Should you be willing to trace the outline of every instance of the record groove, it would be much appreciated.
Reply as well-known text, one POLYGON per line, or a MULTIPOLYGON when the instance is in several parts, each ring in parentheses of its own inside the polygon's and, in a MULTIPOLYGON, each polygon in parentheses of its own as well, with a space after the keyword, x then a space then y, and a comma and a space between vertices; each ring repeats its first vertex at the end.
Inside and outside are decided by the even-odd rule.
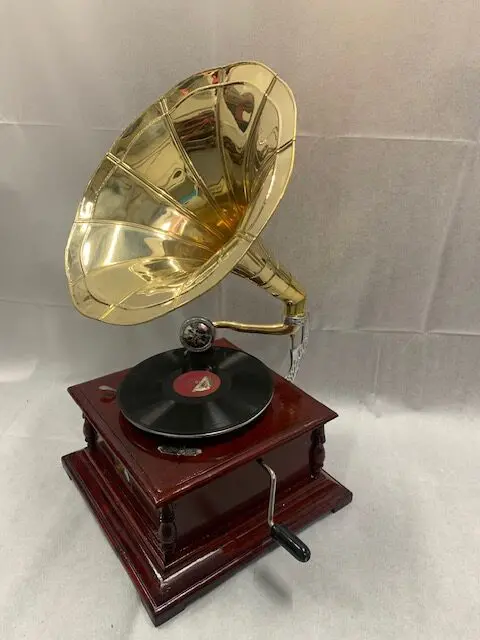
POLYGON ((241 351, 224 347, 214 347, 200 359, 186 355, 185 349, 177 349, 153 356, 132 368, 118 388, 117 399, 121 411, 128 421, 141 430, 164 437, 187 439, 213 437, 241 428, 258 418, 269 405, 273 394, 273 381, 270 370, 258 359, 241 351))

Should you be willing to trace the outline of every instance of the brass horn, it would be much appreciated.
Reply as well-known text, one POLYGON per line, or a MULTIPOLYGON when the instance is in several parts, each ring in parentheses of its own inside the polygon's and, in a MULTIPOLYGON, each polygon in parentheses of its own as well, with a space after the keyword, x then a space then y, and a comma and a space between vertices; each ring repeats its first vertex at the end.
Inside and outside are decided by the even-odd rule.
POLYGON ((210 289, 231 272, 253 281, 285 304, 285 314, 282 323, 268 325, 213 321, 216 327, 252 332, 279 334, 293 333, 305 318, 305 294, 288 271, 281 267, 257 238, 275 210, 286 188, 293 167, 296 123, 296 106, 291 90, 271 69, 257 62, 239 62, 199 73, 182 82, 156 101, 133 122, 114 143, 90 181, 79 206, 66 248, 65 263, 69 289, 75 307, 85 316, 113 324, 128 325, 146 322, 178 308, 210 289))

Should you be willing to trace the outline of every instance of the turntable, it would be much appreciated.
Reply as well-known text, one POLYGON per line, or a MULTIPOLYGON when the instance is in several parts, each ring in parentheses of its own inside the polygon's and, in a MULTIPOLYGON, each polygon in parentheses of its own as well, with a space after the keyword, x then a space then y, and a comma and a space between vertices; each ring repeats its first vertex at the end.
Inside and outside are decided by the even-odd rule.
POLYGON ((305 293, 289 272, 279 265, 257 238, 283 195, 293 166, 296 108, 290 89, 275 73, 260 63, 241 62, 192 75, 150 106, 115 142, 92 178, 77 211, 65 254, 67 280, 73 303, 82 314, 107 323, 125 325, 150 321, 182 306, 218 284, 230 271, 255 283, 284 303, 284 318, 278 324, 250 324, 199 317, 187 319, 180 328, 179 344, 126 370, 70 387, 69 391, 83 412, 86 448, 63 457, 63 465, 87 501, 133 581, 154 624, 160 624, 268 547, 278 543, 302 563, 309 560, 311 552, 294 531, 351 502, 352 494, 323 470, 325 426, 337 414, 292 384, 308 339, 305 293), (291 368, 286 379, 268 369, 260 360, 215 335, 221 329, 291 337, 291 368))

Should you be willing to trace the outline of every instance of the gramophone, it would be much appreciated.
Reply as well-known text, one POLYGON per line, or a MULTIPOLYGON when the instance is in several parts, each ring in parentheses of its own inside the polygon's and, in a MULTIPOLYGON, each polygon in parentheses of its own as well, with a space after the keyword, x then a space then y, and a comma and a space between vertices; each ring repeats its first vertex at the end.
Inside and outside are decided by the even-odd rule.
POLYGON ((86 448, 61 459, 67 472, 83 494, 134 583, 154 623, 160 624, 249 560, 277 542, 302 563, 310 558, 309 548, 293 532, 317 518, 349 504, 352 494, 324 471, 324 425, 337 414, 296 387, 292 382, 305 346, 307 319, 304 291, 288 271, 280 265, 258 238, 277 206, 289 181, 294 159, 296 108, 291 90, 271 69, 257 62, 240 62, 195 74, 166 93, 141 114, 113 144, 90 181, 80 202, 64 256, 72 303, 84 316, 115 325, 131 325, 153 320, 183 306, 213 287, 231 272, 255 283, 283 303, 283 320, 274 324, 251 324, 200 317, 188 318, 180 328, 180 344, 168 352, 157 354, 131 368, 71 387, 68 391, 83 411, 86 448), (215 335, 218 329, 291 336, 291 365, 288 380, 273 372, 258 359, 215 335))

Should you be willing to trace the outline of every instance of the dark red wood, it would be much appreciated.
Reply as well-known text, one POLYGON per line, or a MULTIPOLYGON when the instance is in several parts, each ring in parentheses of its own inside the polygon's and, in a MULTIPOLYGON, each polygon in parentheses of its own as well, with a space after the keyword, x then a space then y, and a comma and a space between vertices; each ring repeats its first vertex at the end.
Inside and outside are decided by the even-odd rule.
MULTIPOLYGON (((62 458, 65 468, 86 499, 137 588, 154 623, 159 624, 174 615, 193 599, 272 544, 266 519, 268 500, 268 476, 256 461, 260 456, 276 471, 278 478, 276 521, 296 530, 319 517, 344 506, 351 501, 353 494, 323 471, 324 449, 324 425, 337 414, 275 374, 275 392, 271 406, 256 424, 236 435, 220 442, 203 441, 198 447, 203 451, 197 456, 178 456, 161 453, 158 448, 161 441, 134 428, 120 414, 114 398, 106 396, 98 387, 104 385, 116 388, 127 371, 122 371, 72 387, 69 391, 82 410, 85 420, 84 431, 88 447, 62 458)), ((234 346, 224 340, 220 344, 234 346)))
POLYGON ((325 460, 325 450, 324 445, 325 441, 324 426, 316 428, 312 431, 311 436, 310 463, 310 472, 313 477, 319 477, 325 460))

